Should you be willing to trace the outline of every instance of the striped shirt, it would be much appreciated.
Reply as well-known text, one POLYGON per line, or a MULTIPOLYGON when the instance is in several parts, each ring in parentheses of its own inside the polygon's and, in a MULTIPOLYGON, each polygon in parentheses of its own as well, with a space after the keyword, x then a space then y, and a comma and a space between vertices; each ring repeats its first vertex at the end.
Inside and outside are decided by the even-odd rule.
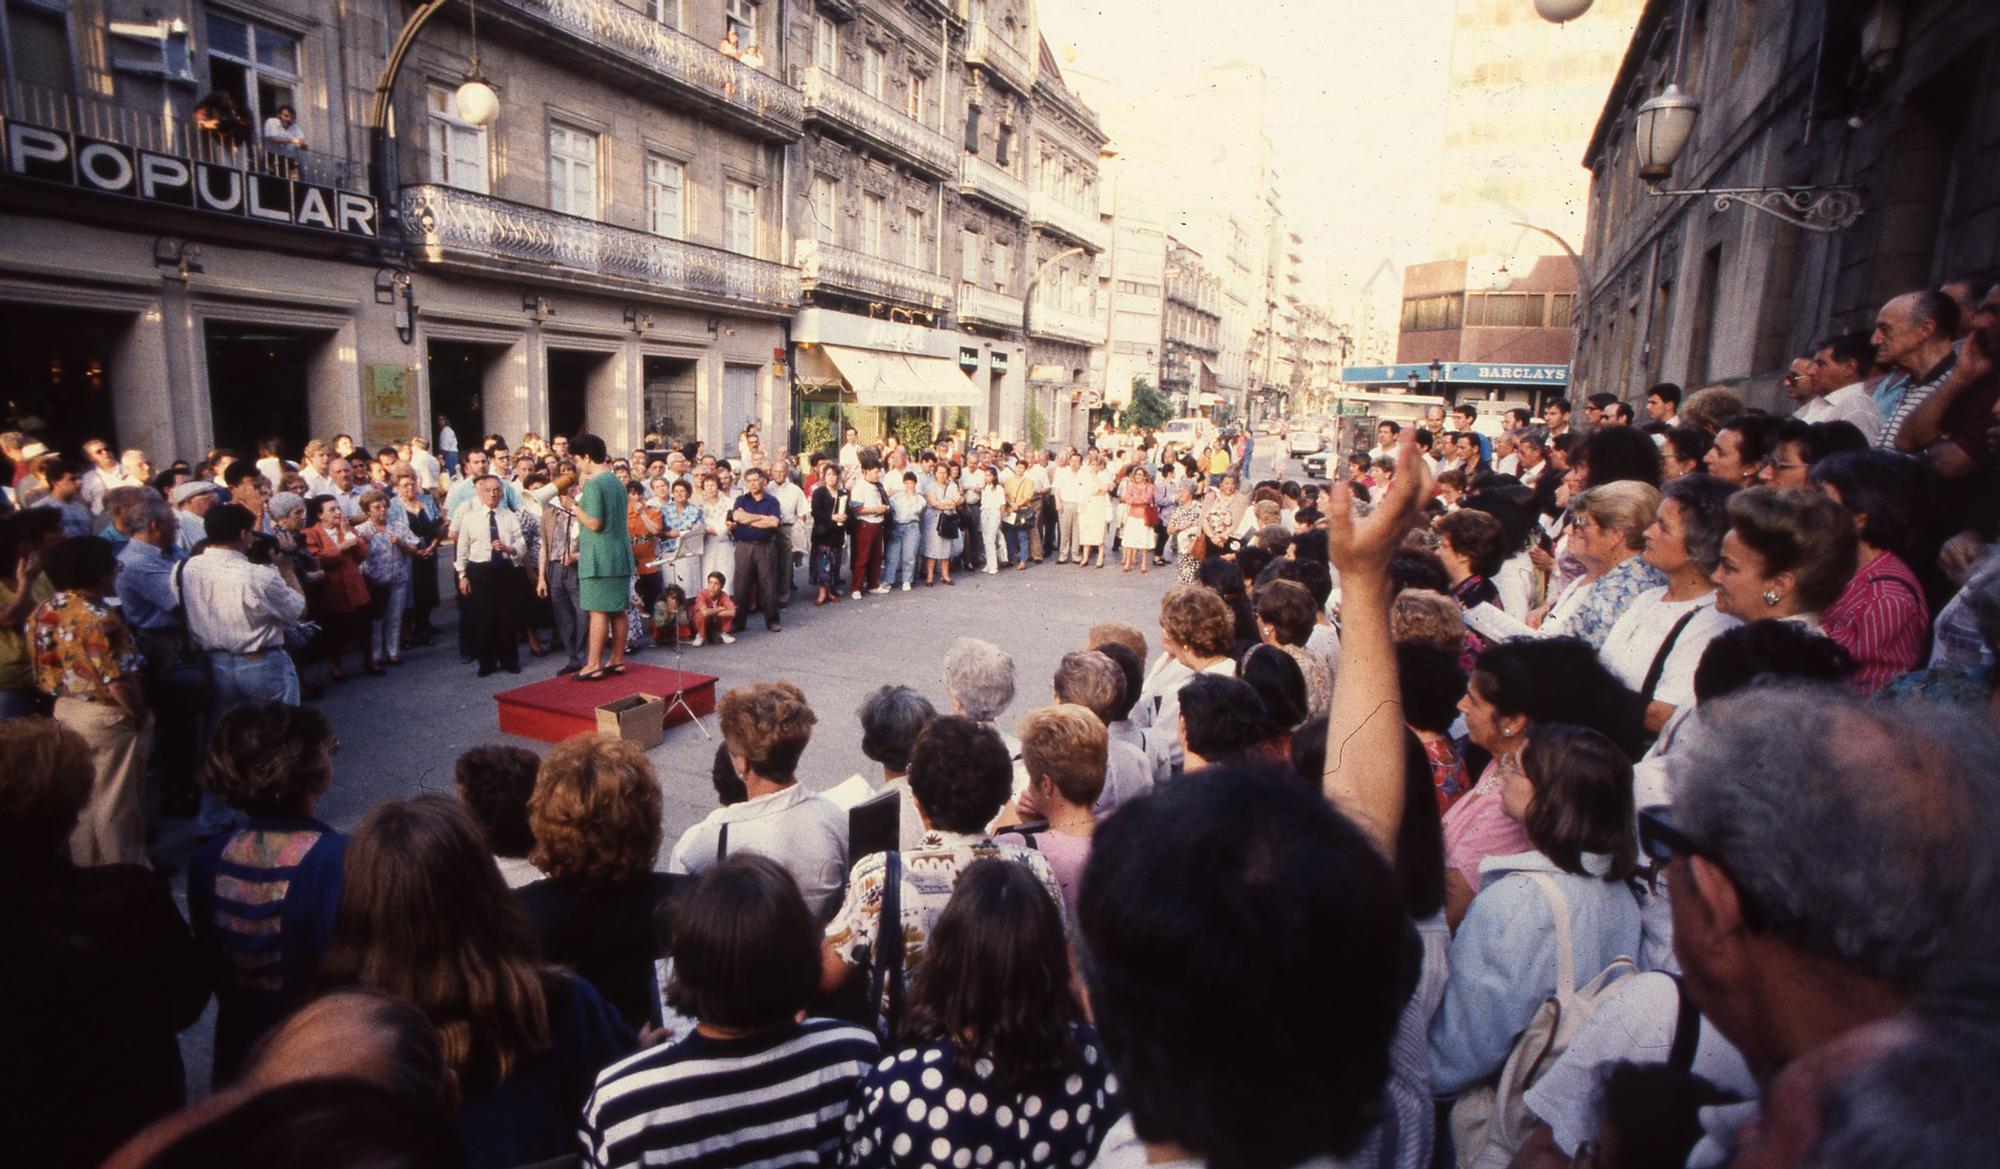
POLYGON ((1858 570, 1838 599, 1818 616, 1824 633, 1852 656, 1858 667, 1848 683, 1863 697, 1870 696, 1892 680, 1915 669, 1920 663, 1929 629, 1929 617, 1920 584, 1910 569, 1894 553, 1882 552, 1858 570))
POLYGON ((584 1165, 592 1169, 623 1169, 648 1164, 672 1164, 685 1169, 750 1169, 754 1167, 813 1166, 832 1161, 842 1140, 849 1101, 860 1078, 879 1059, 879 1044, 870 1032, 832 1019, 811 1019, 756 1036, 723 1040, 696 1033, 668 1046, 652 1049, 605 1068, 584 1108, 579 1135, 584 1165))

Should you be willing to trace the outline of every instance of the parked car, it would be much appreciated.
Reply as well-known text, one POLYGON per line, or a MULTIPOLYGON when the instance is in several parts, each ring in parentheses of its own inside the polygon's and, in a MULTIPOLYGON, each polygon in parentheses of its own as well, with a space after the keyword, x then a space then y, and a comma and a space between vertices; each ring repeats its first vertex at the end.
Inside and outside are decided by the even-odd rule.
POLYGON ((1332 457, 1332 452, 1324 448, 1303 457, 1303 469, 1306 476, 1313 479, 1325 480, 1329 478, 1328 471, 1329 462, 1332 457))
POLYGON ((1288 432, 1285 439, 1287 452, 1291 457, 1298 458, 1321 451, 1325 446, 1322 434, 1316 429, 1295 428, 1288 432))

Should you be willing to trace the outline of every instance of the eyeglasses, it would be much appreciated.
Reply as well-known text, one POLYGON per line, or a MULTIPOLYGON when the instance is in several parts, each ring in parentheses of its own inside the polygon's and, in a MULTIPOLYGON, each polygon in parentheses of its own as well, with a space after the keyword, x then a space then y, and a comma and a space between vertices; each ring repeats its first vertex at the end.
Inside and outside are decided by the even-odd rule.
POLYGON ((1641 852, 1661 870, 1674 857, 1701 857, 1728 876, 1735 889, 1744 925, 1754 932, 1762 932, 1766 916, 1750 890, 1710 851, 1673 825, 1671 808, 1657 807, 1641 811, 1637 817, 1641 852))

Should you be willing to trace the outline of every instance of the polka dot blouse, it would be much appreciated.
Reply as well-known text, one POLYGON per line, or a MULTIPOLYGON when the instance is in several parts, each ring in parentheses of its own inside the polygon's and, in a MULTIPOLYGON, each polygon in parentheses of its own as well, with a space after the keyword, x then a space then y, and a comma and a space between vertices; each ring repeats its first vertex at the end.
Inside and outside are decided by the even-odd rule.
POLYGON ((861 1080, 848 1115, 841 1164, 856 1169, 1021 1169, 1050 1166, 1060 1169, 1081 1169, 1092 1161, 1104 1135, 1120 1113, 1116 1083, 1092 1028, 1080 1024, 1076 1030, 1079 1059, 1074 1066, 1027 1091, 1006 1094, 994 1089, 992 1060, 980 1058, 967 1070, 956 1063, 954 1046, 944 1039, 885 1058, 861 1080))

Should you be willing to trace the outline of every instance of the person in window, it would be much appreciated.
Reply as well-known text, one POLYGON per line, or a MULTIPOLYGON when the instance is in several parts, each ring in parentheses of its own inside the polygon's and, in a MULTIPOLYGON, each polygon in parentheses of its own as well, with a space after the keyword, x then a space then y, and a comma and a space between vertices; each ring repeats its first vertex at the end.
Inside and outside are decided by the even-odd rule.
POLYGON ((862 1076, 848 1112, 840 1164, 855 1169, 942 1165, 960 1160, 1019 1165, 1075 1166, 1087 1162, 1121 1111, 1107 1059, 1071 992, 1071 972, 1062 918, 1031 873, 1021 866, 992 858, 967 867, 937 923, 929 958, 913 989, 904 1049, 862 1076))
POLYGON ((262 135, 264 150, 288 161, 292 172, 295 176, 308 148, 302 128, 297 125, 295 109, 289 104, 280 105, 275 114, 264 121, 262 135))
POLYGON ((248 142, 251 126, 242 113, 234 94, 226 90, 214 90, 206 94, 196 102, 192 112, 195 125, 215 144, 227 151, 248 142))

